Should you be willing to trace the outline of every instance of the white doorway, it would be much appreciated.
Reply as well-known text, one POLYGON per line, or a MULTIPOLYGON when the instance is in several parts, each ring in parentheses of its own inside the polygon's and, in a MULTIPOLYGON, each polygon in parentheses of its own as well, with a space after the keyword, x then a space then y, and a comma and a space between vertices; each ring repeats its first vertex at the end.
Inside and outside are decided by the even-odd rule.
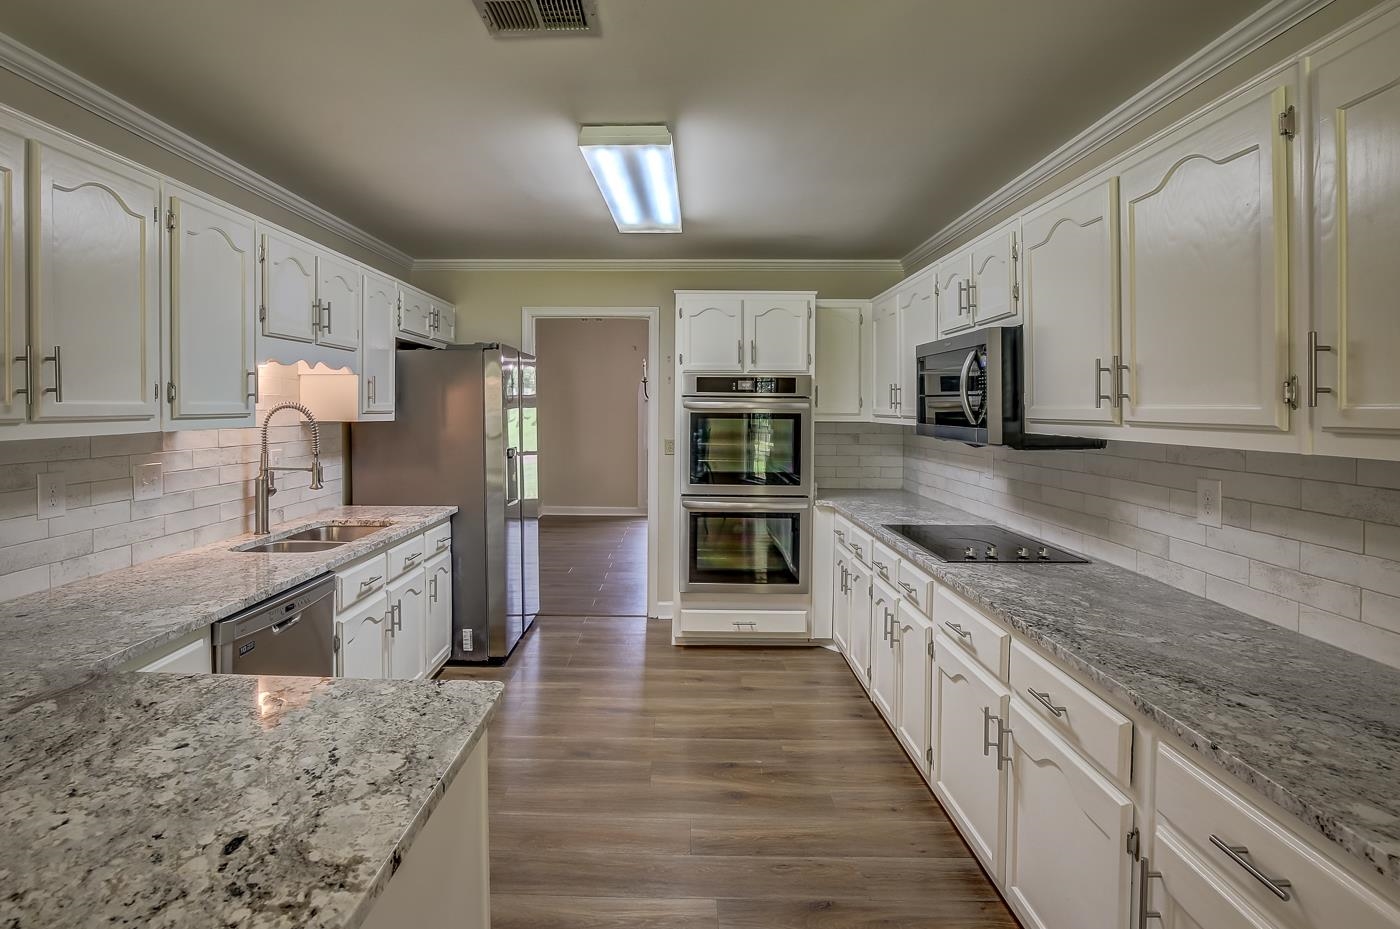
POLYGON ((528 307, 523 309, 522 348, 539 357, 539 380, 546 409, 540 411, 541 451, 548 445, 550 364, 548 353, 562 360, 559 373, 571 368, 573 380, 579 379, 579 367, 590 364, 588 341, 603 338, 609 366, 622 368, 590 381, 608 393, 614 414, 606 424, 607 410, 587 409, 588 397, 569 397, 566 404, 577 421, 556 428, 556 432, 573 434, 571 448, 582 449, 582 437, 592 436, 601 441, 619 425, 631 434, 611 439, 629 459, 625 467, 611 466, 627 481, 597 478, 598 454, 590 454, 587 462, 575 457, 579 474, 571 474, 561 468, 569 459, 551 462, 549 453, 540 457, 541 516, 645 521, 646 615, 657 616, 657 576, 659 528, 659 468, 660 398, 656 378, 659 350, 659 308, 653 307, 528 307), (589 468, 596 475, 586 491, 579 489, 581 481, 587 483, 589 468), (640 335, 644 351, 632 352, 640 335), (551 321, 571 321, 552 330, 551 321), (625 390, 616 381, 631 378, 625 390))

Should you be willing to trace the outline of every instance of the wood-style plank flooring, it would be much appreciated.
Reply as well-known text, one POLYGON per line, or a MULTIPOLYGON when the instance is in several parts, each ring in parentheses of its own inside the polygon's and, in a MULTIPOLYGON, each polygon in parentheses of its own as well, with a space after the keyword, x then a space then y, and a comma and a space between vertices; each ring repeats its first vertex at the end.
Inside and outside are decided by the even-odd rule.
POLYGON ((539 523, 541 615, 645 616, 647 612, 647 523, 644 517, 619 518, 546 516, 539 523))
POLYGON ((959 836, 837 653, 823 649, 675 648, 669 644, 670 624, 638 618, 542 616, 504 668, 447 668, 442 677, 501 679, 508 685, 490 734, 492 920, 495 929, 903 929, 1008 929, 1017 925, 959 836))

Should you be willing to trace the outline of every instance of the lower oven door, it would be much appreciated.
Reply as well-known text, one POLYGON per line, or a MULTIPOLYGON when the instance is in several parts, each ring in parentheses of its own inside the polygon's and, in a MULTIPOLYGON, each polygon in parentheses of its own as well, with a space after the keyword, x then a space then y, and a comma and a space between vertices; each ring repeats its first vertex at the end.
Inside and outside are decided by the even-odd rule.
POLYGON ((811 502, 789 498, 770 498, 682 497, 682 591, 696 593, 806 593, 810 590, 811 502))

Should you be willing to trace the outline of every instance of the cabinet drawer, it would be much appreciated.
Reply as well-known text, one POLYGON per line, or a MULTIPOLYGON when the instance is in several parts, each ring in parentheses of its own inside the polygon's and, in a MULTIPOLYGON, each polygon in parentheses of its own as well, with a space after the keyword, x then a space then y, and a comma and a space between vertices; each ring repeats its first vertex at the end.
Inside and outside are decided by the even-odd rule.
POLYGON ((1314 929, 1393 929, 1400 924, 1400 912, 1271 817, 1165 744, 1158 751, 1155 785, 1156 809, 1220 873, 1232 879, 1254 905, 1289 925, 1314 929), (1288 881, 1288 886, 1280 890, 1290 898, 1285 901, 1220 845, 1234 847, 1236 856, 1266 879, 1288 881))
POLYGON ((1133 729, 1131 721, 1038 654, 1018 641, 1013 641, 1010 654, 1009 681, 1013 691, 1029 708, 1028 712, 1122 785, 1130 782, 1133 729))
POLYGON ((934 579, 907 561, 901 561, 897 584, 904 599, 923 613, 931 618, 932 607, 936 587, 934 579))
POLYGON ((1006 681, 1010 638, 1009 632, 985 617, 978 611, 944 588, 939 587, 935 594, 932 618, 936 627, 1000 679, 1006 681))
POLYGON ((429 558, 450 548, 452 536, 451 523, 447 521, 427 529, 424 534, 425 557, 429 558))
POLYGON ((879 542, 872 539, 871 548, 871 563, 877 577, 889 584, 894 584, 898 581, 901 559, 897 552, 879 542))
POLYGON ((835 535, 839 544, 854 555, 863 564, 869 565, 872 557, 872 540, 869 534, 858 528, 844 518, 837 516, 835 520, 835 535))
POLYGON ((385 553, 380 553, 336 570, 337 604, 337 612, 343 611, 385 587, 387 575, 387 565, 385 553))
POLYGON ((388 551, 388 580, 392 581, 423 562, 425 554, 423 535, 417 535, 396 545, 388 551))
POLYGON ((807 635, 807 611, 767 611, 763 612, 722 610, 682 610, 680 626, 682 632, 688 634, 771 635, 807 635))

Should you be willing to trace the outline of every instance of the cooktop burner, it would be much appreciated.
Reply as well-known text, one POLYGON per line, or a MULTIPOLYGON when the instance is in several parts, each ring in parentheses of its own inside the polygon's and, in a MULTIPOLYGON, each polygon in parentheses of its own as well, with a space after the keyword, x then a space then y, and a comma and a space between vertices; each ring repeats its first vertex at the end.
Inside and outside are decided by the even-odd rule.
POLYGON ((1089 563, 1087 559, 1029 537, 992 525, 918 525, 892 524, 884 527, 908 539, 916 545, 945 562, 1014 564, 1045 563, 1089 563))

